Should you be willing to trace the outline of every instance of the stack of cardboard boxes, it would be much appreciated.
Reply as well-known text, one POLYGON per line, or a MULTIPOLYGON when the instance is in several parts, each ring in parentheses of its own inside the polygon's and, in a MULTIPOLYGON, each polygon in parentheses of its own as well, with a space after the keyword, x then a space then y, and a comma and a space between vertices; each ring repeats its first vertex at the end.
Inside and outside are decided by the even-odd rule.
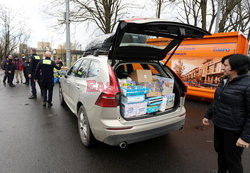
MULTIPOLYGON (((173 93, 174 81, 173 79, 156 76, 152 76, 151 70, 136 70, 130 74, 129 82, 134 84, 130 86, 126 83, 120 83, 122 92, 122 113, 125 118, 132 118, 136 117, 147 116, 147 114, 159 111, 164 111, 174 106, 174 102, 175 94, 173 93), (132 83, 131 81, 132 78, 132 83)), ((119 81, 124 81, 124 79, 123 79, 119 81)))

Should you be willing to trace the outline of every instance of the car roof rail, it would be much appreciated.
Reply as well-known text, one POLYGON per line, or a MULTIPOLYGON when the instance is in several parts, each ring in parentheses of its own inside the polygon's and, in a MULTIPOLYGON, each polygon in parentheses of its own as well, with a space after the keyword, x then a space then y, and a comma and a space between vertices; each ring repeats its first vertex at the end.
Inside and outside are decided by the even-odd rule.
POLYGON ((96 50, 95 50, 93 54, 94 56, 103 55, 107 55, 108 53, 108 51, 102 49, 98 49, 96 50))

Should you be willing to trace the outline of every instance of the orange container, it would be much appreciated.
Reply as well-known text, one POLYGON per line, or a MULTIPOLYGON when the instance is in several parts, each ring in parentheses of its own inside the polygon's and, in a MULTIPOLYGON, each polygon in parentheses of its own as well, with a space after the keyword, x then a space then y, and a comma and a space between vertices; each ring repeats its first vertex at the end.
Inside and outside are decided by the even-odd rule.
MULTIPOLYGON (((229 54, 238 53, 247 55, 248 47, 248 42, 245 36, 240 32, 230 32, 226 33, 216 33, 205 37, 201 39, 185 39, 176 51, 171 59, 167 65, 173 69, 182 79, 188 86, 187 97, 195 99, 211 101, 213 98, 215 89, 218 84, 220 77, 222 77, 223 73, 221 69, 222 65, 221 62, 221 58, 229 54)), ((148 39, 147 42, 149 44, 161 46, 165 46, 169 43, 169 39, 163 38, 158 38, 156 39, 148 39)), ((170 56, 171 52, 170 51, 163 61, 164 63, 169 56, 170 56)))

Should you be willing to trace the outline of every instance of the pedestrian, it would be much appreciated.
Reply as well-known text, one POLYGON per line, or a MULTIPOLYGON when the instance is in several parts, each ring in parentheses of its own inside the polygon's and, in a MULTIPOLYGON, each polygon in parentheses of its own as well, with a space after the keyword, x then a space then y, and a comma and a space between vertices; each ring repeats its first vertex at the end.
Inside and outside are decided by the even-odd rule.
POLYGON ((21 79, 21 83, 23 83, 23 79, 22 72, 23 74, 22 70, 23 71, 22 61, 20 57, 16 56, 14 60, 15 66, 15 70, 16 68, 15 73, 16 79, 16 83, 19 83, 20 81, 21 79), (20 76, 20 80, 19 79, 20 76))
POLYGON ((29 70, 29 61, 28 57, 26 57, 23 53, 22 58, 22 62, 23 70, 23 74, 25 78, 25 83, 23 84, 28 85, 29 85, 29 76, 28 78, 29 70))
MULTIPOLYGON (((35 78, 35 73, 37 65, 41 59, 36 53, 36 49, 32 48, 31 51, 30 61, 29 68, 29 73, 28 77, 30 78, 30 82, 31 86, 32 94, 29 98, 30 99, 36 99, 37 97, 36 84, 34 80, 35 78)), ((41 94, 42 96, 42 91, 40 83, 40 81, 38 78, 38 82, 37 82, 40 88, 41 94)))
POLYGON ((250 65, 249 57, 244 55, 238 54, 234 54, 223 57, 221 61, 223 65, 224 76, 222 78, 215 92, 214 99, 204 117, 202 121, 204 125, 210 125, 209 120, 212 120, 214 125, 214 148, 218 155, 218 173, 239 173, 243 173, 243 167, 241 161, 241 156, 243 152, 244 148, 248 148, 250 141, 250 74, 248 74, 248 69, 250 65))
POLYGON ((55 68, 59 70, 61 70, 60 69, 52 59, 51 61, 51 56, 52 56, 51 52, 47 51, 46 53, 45 51, 45 59, 40 61, 37 66, 35 76, 35 81, 37 82, 39 78, 41 83, 43 96, 43 106, 46 106, 47 103, 49 108, 50 107, 53 105, 52 102, 53 91, 54 81, 54 74, 53 69, 55 68))
POLYGON ((8 83, 10 87, 15 87, 15 84, 14 86, 13 82, 15 71, 15 65, 13 61, 13 57, 14 56, 10 55, 8 57, 8 64, 6 68, 7 68, 8 76, 8 83))
POLYGON ((4 70, 4 74, 3 83, 5 87, 6 85, 6 81, 8 78, 8 74, 7 67, 9 63, 8 56, 6 56, 4 61, 2 63, 2 69, 4 70))
POLYGON ((59 65, 60 69, 63 65, 61 58, 57 58, 56 64, 57 64, 58 67, 59 65))

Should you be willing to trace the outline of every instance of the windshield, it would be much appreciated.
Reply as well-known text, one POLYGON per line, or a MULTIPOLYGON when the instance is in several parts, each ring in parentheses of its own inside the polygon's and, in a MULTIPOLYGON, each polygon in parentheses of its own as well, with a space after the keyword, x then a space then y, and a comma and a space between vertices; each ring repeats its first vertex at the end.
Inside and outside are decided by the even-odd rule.
POLYGON ((158 37, 154 36, 139 34, 125 33, 123 36, 122 40, 120 44, 120 47, 131 46, 149 47, 151 47, 159 49, 163 49, 174 39, 168 38, 158 37), (160 45, 159 43, 159 38, 161 43, 160 45), (156 38, 157 40, 157 41, 155 40, 156 38))

